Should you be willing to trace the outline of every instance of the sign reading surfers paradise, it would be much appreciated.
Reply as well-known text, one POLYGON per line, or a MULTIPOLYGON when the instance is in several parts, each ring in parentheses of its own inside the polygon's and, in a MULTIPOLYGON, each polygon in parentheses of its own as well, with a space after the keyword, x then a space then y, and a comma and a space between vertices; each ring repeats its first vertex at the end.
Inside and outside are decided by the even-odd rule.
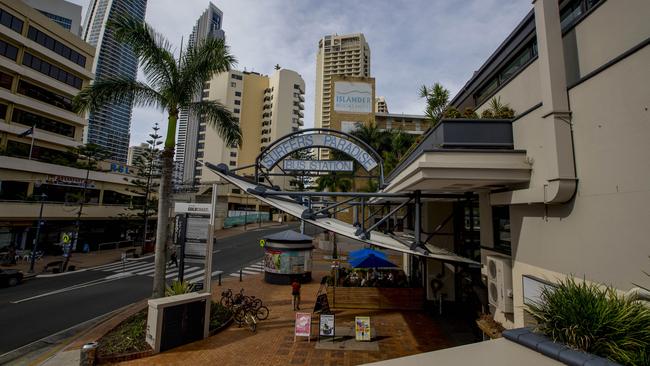
POLYGON ((355 82, 335 81, 335 97, 334 110, 337 112, 362 113, 372 113, 372 85, 364 82, 355 82))
POLYGON ((338 150, 348 155, 364 167, 365 171, 370 171, 378 166, 378 161, 374 158, 363 148, 352 141, 332 134, 316 133, 314 134, 296 135, 290 137, 283 141, 280 141, 268 151, 263 152, 260 158, 261 165, 268 169, 272 168, 281 160, 288 155, 295 151, 300 150, 320 147, 338 150))

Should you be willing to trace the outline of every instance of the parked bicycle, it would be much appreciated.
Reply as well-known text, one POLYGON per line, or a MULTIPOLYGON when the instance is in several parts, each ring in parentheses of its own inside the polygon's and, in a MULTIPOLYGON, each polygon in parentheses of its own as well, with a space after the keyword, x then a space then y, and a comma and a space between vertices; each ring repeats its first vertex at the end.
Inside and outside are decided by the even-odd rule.
POLYGON ((244 294, 244 290, 243 288, 237 293, 235 295, 231 289, 222 292, 222 296, 220 302, 223 306, 229 308, 235 315, 245 319, 245 313, 237 314, 238 311, 243 312, 244 310, 239 309, 245 309, 245 312, 249 313, 257 320, 264 320, 268 318, 270 312, 267 306, 263 305, 263 301, 255 296, 248 296, 244 294))

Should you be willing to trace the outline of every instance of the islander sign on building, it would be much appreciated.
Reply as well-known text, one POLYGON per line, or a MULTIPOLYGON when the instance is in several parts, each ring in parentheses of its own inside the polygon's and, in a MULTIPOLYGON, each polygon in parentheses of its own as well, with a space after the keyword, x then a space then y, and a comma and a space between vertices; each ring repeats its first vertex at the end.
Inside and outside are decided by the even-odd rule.
POLYGON ((372 113, 373 100, 372 95, 372 85, 364 82, 335 81, 335 95, 334 110, 337 112, 360 113, 372 113))

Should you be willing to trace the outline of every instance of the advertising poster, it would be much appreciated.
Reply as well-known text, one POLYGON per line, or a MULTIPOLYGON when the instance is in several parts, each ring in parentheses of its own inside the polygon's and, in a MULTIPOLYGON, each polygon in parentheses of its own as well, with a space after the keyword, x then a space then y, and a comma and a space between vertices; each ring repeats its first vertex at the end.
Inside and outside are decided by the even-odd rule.
POLYGON ((295 313, 295 325, 294 338, 299 336, 310 337, 311 331, 311 313, 295 313))
POLYGON ((370 83, 362 82, 353 82, 337 81, 335 84, 335 98, 334 110, 338 112, 359 113, 372 113, 372 103, 374 102, 372 98, 372 86, 370 83))
POLYGON ((285 251, 277 249, 267 249, 265 250, 264 263, 265 271, 270 273, 287 274, 302 274, 311 270, 311 258, 310 251, 285 251))
POLYGON ((323 336, 330 337, 328 336, 334 337, 335 333, 335 314, 320 314, 319 336, 323 336))
POLYGON ((370 317, 355 317, 355 337, 357 341, 370 341, 371 337, 370 332, 371 332, 370 325, 370 317))

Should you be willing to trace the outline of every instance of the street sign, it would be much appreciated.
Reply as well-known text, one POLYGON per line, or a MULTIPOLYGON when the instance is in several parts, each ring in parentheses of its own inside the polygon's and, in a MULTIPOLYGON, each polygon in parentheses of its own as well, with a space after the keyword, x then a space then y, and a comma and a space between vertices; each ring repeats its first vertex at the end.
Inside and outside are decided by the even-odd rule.
POLYGON ((265 241, 264 239, 260 239, 259 244, 260 242, 260 247, 264 247, 266 242, 265 241))
POLYGON ((71 235, 68 233, 64 233, 62 236, 62 242, 65 244, 67 244, 71 242, 71 235))

